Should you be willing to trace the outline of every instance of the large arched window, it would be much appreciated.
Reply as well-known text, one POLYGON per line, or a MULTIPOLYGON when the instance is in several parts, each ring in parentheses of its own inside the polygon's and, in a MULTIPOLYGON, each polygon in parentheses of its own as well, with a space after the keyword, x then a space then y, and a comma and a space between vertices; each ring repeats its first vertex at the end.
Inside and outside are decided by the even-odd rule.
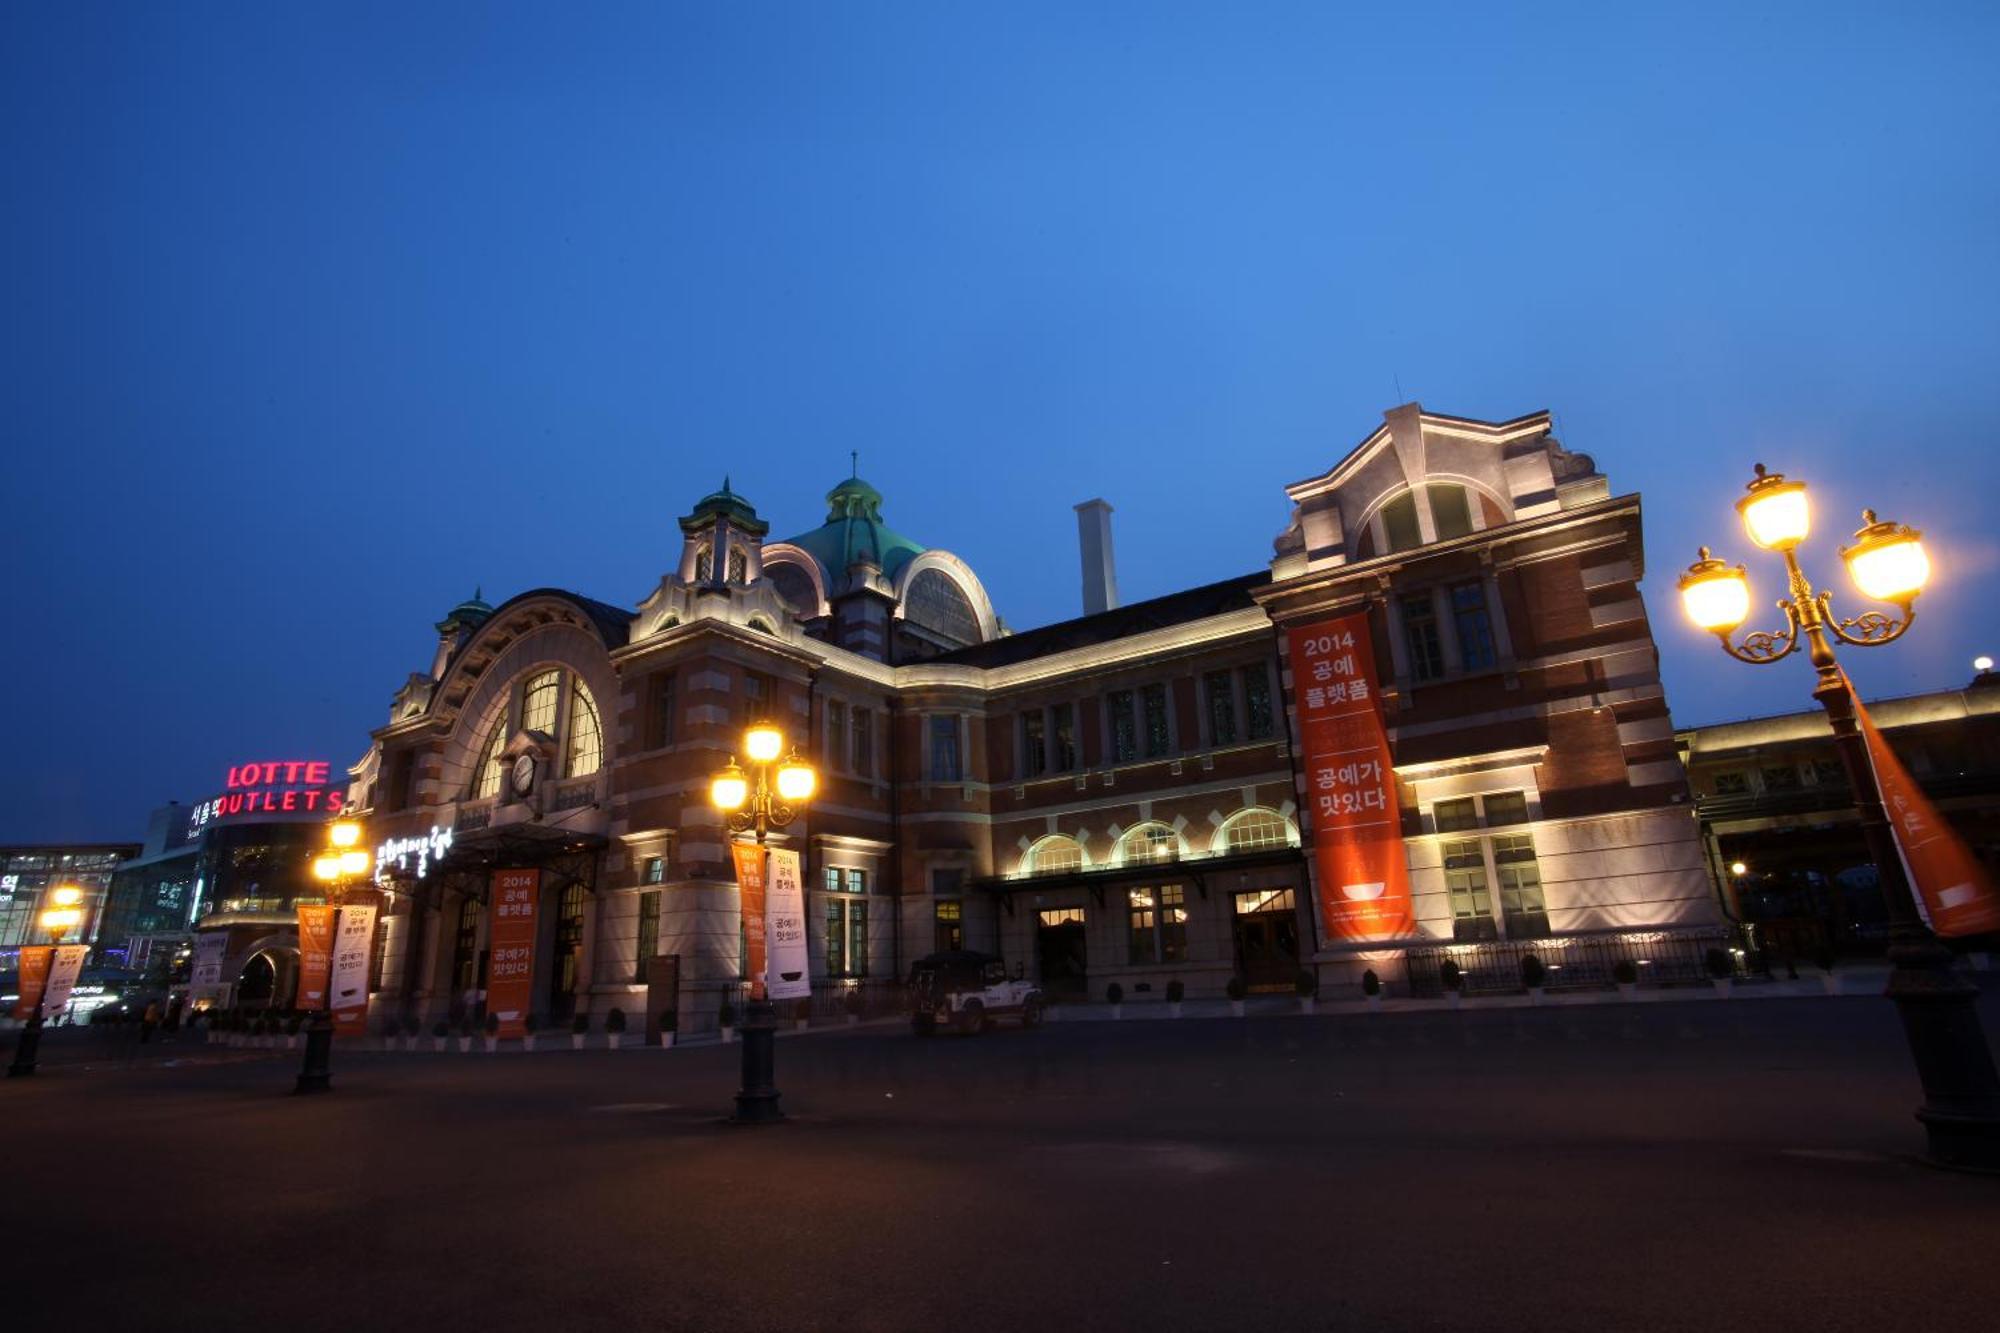
POLYGON ((562 672, 550 669, 533 677, 523 686, 519 729, 526 731, 537 731, 547 734, 554 734, 561 691, 562 672))
POLYGON ((596 773, 602 765, 603 739, 600 719, 594 702, 580 679, 572 681, 572 688, 564 773, 566 777, 581 777, 596 773))
POLYGON ((1030 873, 1040 875, 1072 872, 1084 868, 1085 858, 1082 846, 1075 839, 1062 835, 1050 835, 1035 843, 1028 851, 1025 860, 1030 873))
POLYGON ((507 732, 507 716, 505 708, 493 725, 474 771, 474 777, 470 795, 475 800, 496 796, 499 792, 503 773, 502 754, 507 732))
POLYGON ((1151 822, 1135 826, 1121 837, 1119 847, 1120 861, 1124 864, 1145 864, 1176 859, 1179 851, 1179 839, 1172 828, 1163 823, 1151 822))
POLYGON ((937 569, 922 569, 911 581, 905 595, 905 618, 908 623, 955 643, 970 645, 980 642, 979 620, 970 600, 950 576, 937 569))
POLYGON ((1293 845, 1294 838, 1290 825, 1283 817, 1271 810, 1252 808, 1232 816, 1221 831, 1221 850, 1227 852, 1244 852, 1293 845))

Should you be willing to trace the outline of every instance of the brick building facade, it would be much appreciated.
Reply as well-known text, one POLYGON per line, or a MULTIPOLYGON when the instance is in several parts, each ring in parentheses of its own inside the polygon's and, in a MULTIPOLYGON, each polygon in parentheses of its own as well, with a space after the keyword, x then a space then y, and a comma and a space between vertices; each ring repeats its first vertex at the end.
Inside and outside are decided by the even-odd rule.
MULTIPOLYGON (((1642 953, 1662 934, 1716 924, 1638 581, 1642 564, 1638 497, 1613 495, 1589 458, 1562 450, 1542 413, 1495 425, 1404 406, 1324 474, 1288 487, 1294 514, 1266 567, 1245 576, 1023 633, 1006 633, 972 569, 887 527, 879 494, 856 478, 834 487, 822 527, 783 542, 727 484, 680 521, 681 557, 651 596, 630 610, 553 589, 456 608, 442 623, 431 669, 411 676, 354 774, 349 802, 387 852, 380 1007, 427 1018, 476 999, 483 984, 488 879, 497 866, 544 869, 535 999, 539 1013, 675 1010, 683 1030, 702 1030, 741 971, 740 921, 722 827, 705 790, 752 719, 776 720, 822 771, 820 794, 783 838, 806 855, 816 989, 893 985, 913 959, 948 944, 997 951, 1060 997, 1097 995, 1114 979, 1136 996, 1180 979, 1190 994, 1216 994, 1237 974, 1252 986, 1289 987, 1302 967, 1338 984, 1371 967, 1395 985, 1415 955, 1527 942, 1556 961, 1575 939, 1620 938, 1642 953), (1317 906, 1309 775, 1301 770, 1287 636, 1332 614, 1366 613, 1415 925, 1392 939, 1330 939, 1317 906)), ((1087 589, 1112 600, 1107 507, 1083 505, 1087 589)))

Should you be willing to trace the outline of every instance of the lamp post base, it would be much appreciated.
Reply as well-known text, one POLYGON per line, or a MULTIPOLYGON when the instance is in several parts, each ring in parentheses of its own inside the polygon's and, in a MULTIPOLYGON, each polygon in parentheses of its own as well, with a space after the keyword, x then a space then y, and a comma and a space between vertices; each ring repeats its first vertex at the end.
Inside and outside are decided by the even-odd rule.
POLYGON ((1949 1169, 2000 1174, 2000 1077, 1977 1010, 1978 988, 1953 968, 1953 954, 1920 929, 1896 931, 1889 950, 1892 972, 1884 994, 1896 1003, 1923 1088, 1924 1102, 1916 1113, 1927 1134, 1926 1162, 1949 1169))
POLYGON ((13 1059, 7 1070, 8 1078, 33 1076, 37 1071, 39 1041, 42 1035, 43 1021, 41 1015, 37 1012, 25 1025, 17 1042, 13 1059))
POLYGON ((747 1125, 782 1123, 786 1118, 779 1105, 780 1095, 774 1084, 774 1053, 777 1022, 774 1008, 769 1000, 752 1000, 747 1006, 744 1020, 738 1029, 742 1047, 741 1066, 741 1088, 736 1097, 731 1123, 747 1125))
POLYGON ((294 1087, 294 1094, 324 1093, 331 1091, 330 1058, 333 1035, 333 1023, 323 1011, 314 1015, 307 1029, 302 1066, 294 1087))

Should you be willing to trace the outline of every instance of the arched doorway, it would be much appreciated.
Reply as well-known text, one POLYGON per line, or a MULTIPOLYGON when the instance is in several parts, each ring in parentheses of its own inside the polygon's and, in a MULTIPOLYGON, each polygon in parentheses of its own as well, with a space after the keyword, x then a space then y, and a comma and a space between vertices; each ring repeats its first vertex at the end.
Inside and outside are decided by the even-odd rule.
POLYGON ((246 961, 237 983, 235 991, 238 1007, 264 1009, 273 1007, 275 1003, 278 978, 278 969, 275 961, 267 952, 259 952, 246 961))

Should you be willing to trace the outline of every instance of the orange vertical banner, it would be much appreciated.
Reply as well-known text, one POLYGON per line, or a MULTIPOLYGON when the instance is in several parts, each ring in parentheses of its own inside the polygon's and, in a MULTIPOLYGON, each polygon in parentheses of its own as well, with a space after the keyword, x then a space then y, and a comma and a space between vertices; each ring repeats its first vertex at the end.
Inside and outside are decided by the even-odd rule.
POLYGON ((525 1021, 530 1013, 541 872, 535 869, 498 869, 493 872, 487 996, 487 1013, 498 1017, 500 1037, 519 1037, 525 1034, 525 1021))
POLYGON ((1907 877, 1935 934, 1952 937, 2000 930, 2000 898, 1990 874, 1905 769, 1868 714, 1849 681, 1848 687, 1897 850, 1907 877))
POLYGON ((1373 673, 1374 654, 1365 611, 1288 629, 1289 653, 1307 807, 1311 814, 1313 859, 1322 937, 1326 942, 1383 940, 1414 932, 1413 910, 1392 761, 1373 673))
POLYGON ((18 962, 19 994, 12 1011, 12 1017, 23 1021, 31 1019, 44 994, 52 968, 55 947, 45 946, 22 946, 19 951, 18 962))
POLYGON ((747 953, 746 968, 751 984, 751 997, 760 999, 764 997, 767 965, 765 866, 765 849, 758 844, 731 842, 731 850, 739 886, 743 929, 747 953))
POLYGON ((295 1008, 314 1012, 326 1008, 332 967, 335 908, 330 905, 301 905, 297 908, 299 937, 299 974, 296 993, 295 1008))

